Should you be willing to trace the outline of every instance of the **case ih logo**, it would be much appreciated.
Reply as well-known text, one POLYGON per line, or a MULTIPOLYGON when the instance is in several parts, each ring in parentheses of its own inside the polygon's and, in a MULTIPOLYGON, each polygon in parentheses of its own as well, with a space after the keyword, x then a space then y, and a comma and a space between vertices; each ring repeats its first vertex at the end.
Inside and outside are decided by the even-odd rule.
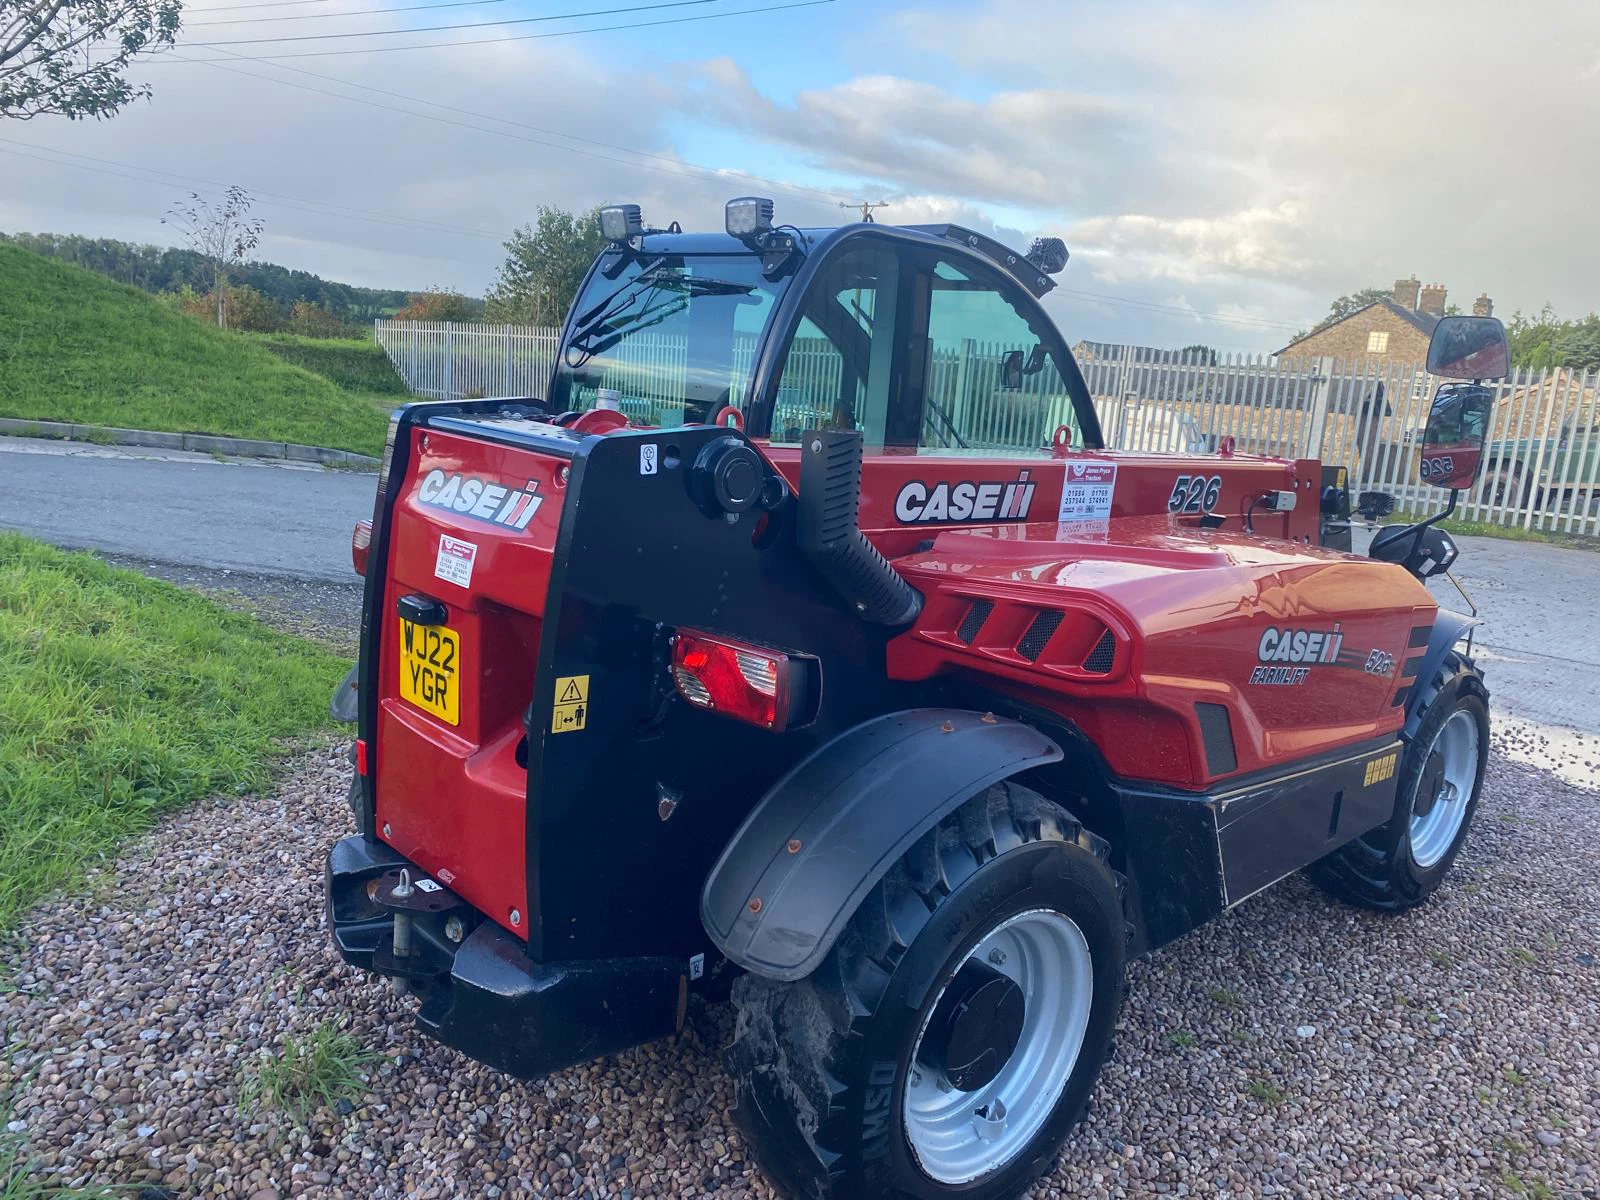
POLYGON ((1258 646, 1258 660, 1265 663, 1332 664, 1338 661, 1343 638, 1339 625, 1329 631, 1269 627, 1263 631, 1258 646))
POLYGON ((482 520, 506 528, 523 531, 542 503, 535 481, 529 481, 526 490, 515 490, 483 479, 433 469, 424 477, 417 491, 417 499, 425 504, 482 520))
POLYGON ((1022 470, 1014 481, 982 481, 940 482, 930 485, 917 479, 907 482, 895 498, 895 515, 901 523, 912 524, 963 521, 1026 521, 1036 486, 1030 479, 1030 471, 1022 470))

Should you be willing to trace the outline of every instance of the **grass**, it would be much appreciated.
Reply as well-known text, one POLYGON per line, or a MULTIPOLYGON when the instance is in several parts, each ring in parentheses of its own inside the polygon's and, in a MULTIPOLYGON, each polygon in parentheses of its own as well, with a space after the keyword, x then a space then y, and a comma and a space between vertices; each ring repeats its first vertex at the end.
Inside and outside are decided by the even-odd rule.
POLYGON ((218 791, 244 794, 268 783, 271 762, 285 740, 325 727, 330 693, 346 663, 329 651, 166 583, 107 566, 88 555, 67 553, 0 531, 0 933, 39 897, 80 880, 86 867, 171 809, 218 791))
MULTIPOLYGON (((1534 529, 1461 519, 1452 517, 1438 523, 1438 527, 1456 535, 1492 537, 1506 540, 1543 543, 1568 548, 1600 551, 1600 538, 1558 531, 1534 529)), ((1384 525, 1399 525, 1412 523, 1432 514, 1419 514, 1397 511, 1381 519, 1384 525)), ((1534 517, 1537 522, 1541 514, 1534 517)))
POLYGON ((9 245, 0 245, 0 416, 32 420, 52 420, 175 432, 194 432, 314 444, 374 455, 381 453, 393 394, 341 388, 329 378, 292 364, 250 335, 219 331, 178 313, 148 294, 77 267, 47 259, 9 245))
POLYGON ((267 1106, 281 1110, 303 1126, 320 1107, 333 1107, 341 1099, 354 1102, 367 1090, 363 1074, 379 1061, 382 1056, 363 1047, 352 1035, 326 1022, 305 1035, 286 1035, 280 1057, 264 1060, 245 1083, 243 1098, 248 1107, 267 1106))
POLYGON ((357 393, 403 397, 408 395, 404 382, 382 349, 373 340, 317 339, 288 334, 245 335, 282 360, 326 378, 340 388, 357 393))
POLYGON ((1193 1033, 1186 1030, 1179 1030, 1169 1034, 1169 1039, 1172 1045, 1181 1048, 1191 1048, 1198 1044, 1198 1037, 1193 1033))
POLYGON ((1246 1094, 1257 1101, 1274 1107, 1281 1106, 1287 1099, 1287 1095, 1278 1087, 1266 1080, 1256 1079, 1249 1084, 1246 1090, 1246 1094))
POLYGON ((1224 1008, 1235 1009, 1241 1007, 1242 1001, 1238 993, 1226 988, 1213 987, 1208 990, 1208 998, 1214 1003, 1224 1008))

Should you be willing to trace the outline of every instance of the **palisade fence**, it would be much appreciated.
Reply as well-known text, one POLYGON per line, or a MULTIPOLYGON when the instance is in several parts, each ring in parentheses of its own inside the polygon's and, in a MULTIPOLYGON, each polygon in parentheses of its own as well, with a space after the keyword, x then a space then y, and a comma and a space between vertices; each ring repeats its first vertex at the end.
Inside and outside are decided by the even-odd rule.
MULTIPOLYGON (((1315 458, 1350 469, 1352 493, 1381 490, 1395 496, 1402 510, 1425 513, 1438 507, 1444 494, 1415 482, 1419 438, 1437 380, 1416 367, 1381 362, 1229 356, 1212 363, 1149 361, 1149 351, 1080 361, 1109 447, 1163 453, 1217 450, 1230 438, 1236 452, 1315 458)), ((1496 393, 1482 482, 1462 500, 1460 516, 1468 520, 1531 529, 1600 536, 1600 372, 1559 369, 1519 372, 1490 385, 1496 393)), ((556 328, 378 321, 375 336, 414 394, 432 397, 544 396, 560 337, 556 328)), ((933 355, 928 392, 940 401, 930 409, 926 443, 986 449, 1038 449, 1071 411, 1066 397, 1041 392, 1042 374, 1023 377, 1023 391, 1000 387, 1002 348, 970 343, 933 355)), ((599 385, 619 388, 628 415, 657 424, 681 419, 687 361, 682 341, 662 334, 631 337, 610 354, 599 385)), ((782 435, 828 419, 817 398, 837 396, 838 360, 822 346, 797 345, 779 395, 773 430, 782 435)), ((735 373, 744 377, 753 352, 753 337, 744 337, 735 348, 735 373)))

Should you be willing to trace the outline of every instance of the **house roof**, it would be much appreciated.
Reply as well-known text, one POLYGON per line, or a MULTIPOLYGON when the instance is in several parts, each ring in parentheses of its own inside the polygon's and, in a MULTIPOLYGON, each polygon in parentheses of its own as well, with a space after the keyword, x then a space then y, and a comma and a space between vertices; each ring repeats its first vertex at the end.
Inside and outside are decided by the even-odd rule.
POLYGON ((1408 309, 1387 297, 1373 302, 1337 320, 1328 322, 1293 340, 1276 353, 1281 355, 1299 343, 1355 318, 1375 307, 1383 307, 1412 326, 1419 332, 1430 337, 1440 318, 1435 315, 1408 309))

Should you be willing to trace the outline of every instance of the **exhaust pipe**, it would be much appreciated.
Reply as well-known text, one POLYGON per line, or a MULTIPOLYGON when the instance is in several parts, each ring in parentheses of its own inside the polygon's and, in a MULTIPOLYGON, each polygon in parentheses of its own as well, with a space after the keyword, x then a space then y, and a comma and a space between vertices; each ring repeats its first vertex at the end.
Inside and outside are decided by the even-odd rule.
POLYGON ((814 431, 803 434, 797 538, 800 549, 859 616, 878 625, 899 626, 912 623, 922 610, 923 598, 859 531, 858 518, 862 461, 862 437, 858 431, 814 431))

